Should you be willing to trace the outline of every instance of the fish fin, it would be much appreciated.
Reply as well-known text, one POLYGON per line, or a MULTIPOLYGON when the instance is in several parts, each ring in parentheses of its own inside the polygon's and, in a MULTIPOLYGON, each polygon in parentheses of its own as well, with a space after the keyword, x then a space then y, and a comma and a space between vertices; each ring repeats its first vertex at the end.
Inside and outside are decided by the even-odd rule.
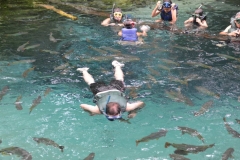
POLYGON ((168 148, 171 144, 172 143, 166 142, 165 144, 165 148, 168 148))
POLYGON ((64 146, 59 146, 59 147, 61 150, 61 152, 63 152, 64 146))
POLYGON ((186 134, 184 133, 186 132, 182 131, 182 135, 186 134))

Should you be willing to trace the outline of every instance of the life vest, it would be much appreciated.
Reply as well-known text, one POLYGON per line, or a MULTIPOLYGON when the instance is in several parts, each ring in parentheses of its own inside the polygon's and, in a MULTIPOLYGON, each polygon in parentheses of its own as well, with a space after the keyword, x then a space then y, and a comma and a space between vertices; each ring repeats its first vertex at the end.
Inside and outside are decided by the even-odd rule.
POLYGON ((119 104, 121 108, 121 112, 125 112, 126 111, 127 101, 125 97, 125 94, 118 90, 108 90, 106 91, 100 92, 95 95, 94 100, 95 98, 95 103, 96 103, 100 111, 106 113, 106 104, 110 102, 115 102, 119 104))
POLYGON ((167 12, 167 13, 163 10, 161 10, 161 14, 160 15, 162 20, 167 21, 172 21, 172 15, 171 11, 167 12))
POLYGON ((133 28, 129 29, 125 28, 122 28, 122 39, 120 40, 125 41, 137 41, 138 39, 137 32, 137 28, 133 28))
POLYGON ((228 31, 228 33, 230 33, 238 29, 237 28, 237 27, 234 21, 235 21, 235 18, 232 17, 230 20, 231 27, 228 31))
MULTIPOLYGON (((167 14, 163 9, 163 5, 160 10, 159 8, 158 10, 161 11, 160 14, 161 19, 165 21, 172 21, 172 13, 170 10, 167 14)), ((175 3, 174 9, 176 9, 176 17, 178 14, 178 7, 175 3)))

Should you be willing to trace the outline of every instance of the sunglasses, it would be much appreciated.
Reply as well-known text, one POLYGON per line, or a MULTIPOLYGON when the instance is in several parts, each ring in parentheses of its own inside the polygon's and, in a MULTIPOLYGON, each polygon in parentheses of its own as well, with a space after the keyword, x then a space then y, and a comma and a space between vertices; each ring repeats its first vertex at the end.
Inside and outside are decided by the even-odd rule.
POLYGON ((164 2, 163 5, 164 8, 171 8, 171 3, 167 2, 164 2))
POLYGON ((239 25, 240 23, 240 18, 239 18, 235 20, 239 25))
POLYGON ((117 115, 116 116, 108 115, 104 112, 103 113, 106 117, 108 120, 113 121, 113 120, 122 118, 122 117, 121 114, 122 116, 121 112, 117 115))
POLYGON ((116 17, 122 17, 122 13, 120 12, 115 12, 114 15, 116 17))

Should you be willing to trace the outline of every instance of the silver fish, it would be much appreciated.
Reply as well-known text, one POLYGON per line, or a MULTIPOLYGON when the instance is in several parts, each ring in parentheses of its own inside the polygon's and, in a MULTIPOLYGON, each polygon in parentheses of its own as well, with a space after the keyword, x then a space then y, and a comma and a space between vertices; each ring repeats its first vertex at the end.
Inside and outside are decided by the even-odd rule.
POLYGON ((195 88, 200 92, 201 92, 207 95, 212 96, 218 99, 220 98, 220 95, 217 93, 215 93, 205 88, 200 86, 196 86, 195 88))
POLYGON ((44 95, 44 97, 49 94, 49 93, 51 90, 51 88, 49 87, 45 90, 44 95))
POLYGON ((63 64, 59 66, 54 68, 54 71, 58 70, 62 70, 69 66, 69 63, 64 63, 66 64, 63 64))
POLYGON ((198 116, 203 114, 207 111, 208 111, 211 106, 212 106, 213 102, 212 100, 211 100, 207 102, 203 104, 203 105, 200 109, 199 111, 194 113, 194 116, 198 116))
POLYGON ((28 34, 28 32, 20 32, 12 34, 8 34, 5 36, 18 36, 26 34, 28 34))
POLYGON ((223 119, 225 123, 225 126, 227 130, 229 133, 230 134, 234 135, 233 136, 233 137, 240 138, 240 133, 239 133, 230 127, 230 125, 226 122, 226 118, 224 117, 223 119))
POLYGON ((170 158, 172 158, 174 160, 191 160, 187 158, 178 154, 169 154, 170 158))
POLYGON ((0 151, 1 154, 6 155, 16 155, 22 157, 22 159, 20 160, 32 160, 32 157, 30 153, 23 149, 18 147, 10 147, 2 149, 0 151))
POLYGON ((35 108, 41 101, 41 96, 38 96, 38 98, 36 98, 33 102, 32 106, 30 108, 29 115, 32 111, 34 107, 35 108))
POLYGON ((233 158, 232 154, 234 151, 234 149, 233 148, 229 148, 223 153, 222 158, 222 160, 228 160, 229 157, 233 158))
POLYGON ((0 101, 1 101, 4 95, 8 92, 9 88, 8 86, 5 86, 0 93, 0 101))
POLYGON ((190 153, 195 153, 202 152, 209 148, 211 148, 215 145, 214 144, 199 146, 192 145, 186 144, 178 144, 166 142, 165 144, 165 148, 169 148, 167 147, 171 146, 177 149, 177 151, 182 151, 187 153, 185 154, 190 153))
POLYGON ((41 138, 33 137, 33 140, 37 142, 38 143, 42 143, 46 145, 50 145, 60 149, 61 151, 62 152, 63 152, 64 146, 61 146, 52 140, 51 140, 47 138, 39 137, 41 138))
POLYGON ((140 139, 141 140, 136 140, 136 146, 141 142, 146 142, 150 140, 157 139, 159 139, 161 137, 166 136, 167 130, 162 130, 164 129, 161 130, 157 132, 152 133, 149 135, 140 139))
POLYGON ((130 119, 119 118, 121 119, 117 119, 121 122, 127 123, 130 124, 132 123, 128 120, 130 119))
POLYGON ((20 95, 15 102, 16 109, 18 110, 22 110, 23 109, 21 103, 23 102, 20 102, 20 101, 22 97, 21 95, 20 95))
POLYGON ((95 156, 95 153, 91 152, 93 153, 91 153, 85 158, 83 159, 86 160, 93 160, 95 156))
POLYGON ((36 67, 31 67, 33 68, 30 68, 24 71, 22 75, 25 79, 26 78, 29 72, 33 71, 35 68, 36 67))
POLYGON ((189 134, 192 136, 197 136, 204 144, 204 139, 197 130, 191 128, 178 126, 178 129, 182 131, 182 134, 188 133, 189 134))
POLYGON ((53 51, 44 49, 40 51, 45 52, 52 54, 59 54, 59 52, 55 51, 53 51))
POLYGON ((17 49, 17 51, 19 51, 23 52, 25 50, 25 46, 30 43, 29 42, 29 41, 25 43, 24 44, 19 46, 17 49))
POLYGON ((37 61, 34 59, 28 59, 26 60, 21 60, 12 62, 8 64, 8 66, 11 65, 21 64, 26 63, 31 63, 37 61))
POLYGON ((49 36, 49 40, 53 42, 57 42, 58 40, 62 40, 60 39, 55 39, 53 36, 52 32, 50 32, 49 36))
POLYGON ((34 44, 36 45, 31 45, 24 48, 26 50, 38 47, 41 45, 39 44, 34 44))

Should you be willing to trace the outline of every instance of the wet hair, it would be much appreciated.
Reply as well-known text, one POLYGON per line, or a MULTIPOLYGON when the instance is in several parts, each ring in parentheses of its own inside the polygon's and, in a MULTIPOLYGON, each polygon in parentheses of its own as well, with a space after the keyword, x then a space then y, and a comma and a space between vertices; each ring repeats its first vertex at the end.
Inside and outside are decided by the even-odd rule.
POLYGON ((115 7, 114 12, 121 12, 122 14, 122 10, 120 8, 116 8, 115 7))
POLYGON ((107 102, 106 109, 106 114, 110 115, 114 115, 112 116, 120 114, 121 108, 119 104, 115 102, 109 102, 108 104, 107 102))
POLYGON ((240 17, 240 12, 238 12, 235 17, 235 18, 240 17))
POLYGON ((203 15, 203 11, 200 7, 199 9, 196 9, 194 13, 197 14, 199 14, 201 17, 203 15))
POLYGON ((123 23, 125 28, 129 29, 133 28, 133 24, 134 22, 130 19, 126 19, 126 21, 125 19, 123 23))
POLYGON ((165 2, 170 2, 168 3, 172 4, 172 1, 170 0, 163 0, 163 4, 165 2))

